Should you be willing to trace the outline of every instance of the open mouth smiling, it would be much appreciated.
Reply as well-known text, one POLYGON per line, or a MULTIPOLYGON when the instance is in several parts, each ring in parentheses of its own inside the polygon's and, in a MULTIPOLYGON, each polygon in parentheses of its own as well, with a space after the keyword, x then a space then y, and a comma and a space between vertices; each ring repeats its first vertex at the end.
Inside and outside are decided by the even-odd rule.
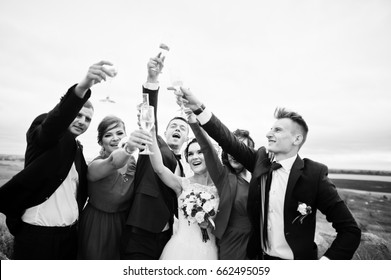
POLYGON ((193 161, 192 164, 194 166, 198 166, 202 164, 202 162, 200 161, 193 161))
POLYGON ((176 132, 172 134, 172 138, 180 139, 181 138, 181 134, 176 132))

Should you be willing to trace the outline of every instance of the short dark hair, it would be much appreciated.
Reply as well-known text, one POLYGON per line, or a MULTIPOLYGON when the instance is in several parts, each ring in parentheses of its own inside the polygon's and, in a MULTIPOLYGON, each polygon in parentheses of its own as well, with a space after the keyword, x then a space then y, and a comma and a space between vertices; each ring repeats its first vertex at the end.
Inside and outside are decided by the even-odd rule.
POLYGON ((84 103, 83 107, 84 107, 94 110, 94 108, 92 102, 89 100, 88 100, 84 103))
POLYGON ((125 126, 124 122, 120 118, 113 115, 110 115, 105 117, 102 120, 99 124, 97 130, 98 130, 98 134, 97 139, 99 144, 101 144, 104 135, 107 131, 110 126, 111 128, 109 129, 112 129, 120 126, 121 124, 123 127, 125 131, 125 126), (115 125, 116 126, 111 127, 114 123, 115 125))
MULTIPOLYGON (((255 144, 253 140, 250 136, 250 132, 248 130, 240 129, 236 129, 233 133, 237 138, 242 139, 247 139, 249 148, 250 147, 253 148, 255 147, 255 144)), ((223 150, 221 155, 222 163, 229 168, 229 169, 232 173, 236 173, 235 169, 230 165, 228 158, 228 153, 223 150)))
POLYGON ((181 120, 187 124, 188 124, 188 122, 185 118, 178 116, 177 116, 173 118, 168 122, 166 129, 167 131, 167 129, 173 120, 177 120, 175 119, 181 120))
POLYGON ((191 144, 198 143, 198 140, 195 138, 193 138, 187 145, 184 151, 184 155, 186 160, 187 163, 188 161, 188 154, 189 148, 191 144))
POLYGON ((300 146, 301 147, 304 143, 306 140, 309 129, 305 121, 301 115, 296 112, 291 111, 285 108, 281 108, 277 107, 274 112, 274 116, 276 119, 280 119, 287 118, 291 120, 299 126, 301 130, 301 132, 303 136, 303 141, 300 146))

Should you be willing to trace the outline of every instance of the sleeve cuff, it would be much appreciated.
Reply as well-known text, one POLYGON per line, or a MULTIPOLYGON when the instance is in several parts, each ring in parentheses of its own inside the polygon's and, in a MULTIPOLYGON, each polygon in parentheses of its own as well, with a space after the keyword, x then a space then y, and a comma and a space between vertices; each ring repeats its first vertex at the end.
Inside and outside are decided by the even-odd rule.
POLYGON ((202 111, 197 117, 197 121, 198 120, 201 126, 205 124, 210 120, 212 116, 212 112, 207 108, 206 107, 204 111, 203 109, 203 113, 202 111))
POLYGON ((143 85, 144 88, 151 90, 158 90, 159 88, 159 82, 153 83, 149 82, 145 82, 143 85))

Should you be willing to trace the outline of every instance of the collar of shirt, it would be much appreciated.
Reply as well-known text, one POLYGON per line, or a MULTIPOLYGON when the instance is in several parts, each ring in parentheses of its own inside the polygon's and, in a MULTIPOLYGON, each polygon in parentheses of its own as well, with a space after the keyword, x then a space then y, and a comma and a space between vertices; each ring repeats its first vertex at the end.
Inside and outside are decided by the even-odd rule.
POLYGON ((151 90, 158 90, 159 88, 159 82, 154 83, 150 82, 145 82, 143 85, 144 88, 151 90))
POLYGON ((283 169, 289 172, 291 169, 297 157, 297 154, 292 157, 279 161, 277 162, 281 164, 283 169))
POLYGON ((247 170, 245 170, 245 172, 241 174, 241 177, 248 182, 252 181, 251 180, 251 178, 252 174, 247 170))

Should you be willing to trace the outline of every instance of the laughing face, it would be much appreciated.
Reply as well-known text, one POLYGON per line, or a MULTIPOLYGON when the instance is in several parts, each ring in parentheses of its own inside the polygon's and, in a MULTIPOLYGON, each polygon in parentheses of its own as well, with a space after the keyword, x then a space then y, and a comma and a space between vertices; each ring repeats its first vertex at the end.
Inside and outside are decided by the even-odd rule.
POLYGON ((75 137, 79 136, 87 130, 91 122, 92 118, 94 112, 92 108, 83 107, 79 112, 75 119, 74 120, 70 125, 68 129, 75 137))
POLYGON ((113 124, 109 126, 105 133, 103 135, 101 142, 99 143, 102 147, 106 156, 110 155, 114 150, 118 149, 118 144, 120 143, 121 139, 125 137, 126 135, 124 127, 122 123, 118 124, 117 123, 113 123, 113 124))
POLYGON ((196 174, 202 174, 206 172, 207 172, 207 168, 205 162, 204 156, 201 150, 201 149, 200 145, 196 142, 191 144, 190 144, 188 148, 187 159, 188 162, 192 171, 196 174))
POLYGON ((183 143, 187 141, 189 132, 188 125, 184 120, 178 119, 173 119, 169 124, 165 132, 166 141, 169 147, 175 152, 179 152, 182 147, 183 143))

